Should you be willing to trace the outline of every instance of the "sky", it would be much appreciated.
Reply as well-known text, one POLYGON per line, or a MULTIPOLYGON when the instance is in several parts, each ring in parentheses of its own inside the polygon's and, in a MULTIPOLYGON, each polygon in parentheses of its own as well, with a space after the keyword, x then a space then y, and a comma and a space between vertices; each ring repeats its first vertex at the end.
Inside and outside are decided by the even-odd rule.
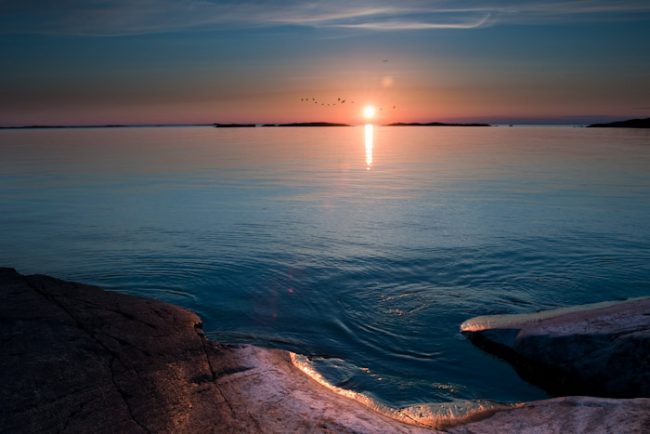
POLYGON ((578 123, 650 116, 650 2, 646 0, 567 0, 533 1, 484 0, 343 0, 316 1, 190 0, 0 0, 0 125, 54 125, 319 121, 361 123, 361 107, 371 103, 378 108, 378 122, 445 121, 534 122, 578 123))

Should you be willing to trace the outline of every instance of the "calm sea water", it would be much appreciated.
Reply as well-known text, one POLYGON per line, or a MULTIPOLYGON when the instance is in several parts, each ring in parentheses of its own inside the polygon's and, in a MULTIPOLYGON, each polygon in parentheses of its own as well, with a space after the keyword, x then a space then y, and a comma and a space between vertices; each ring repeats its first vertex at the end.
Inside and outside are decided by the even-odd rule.
POLYGON ((272 129, 156 128, 0 131, 0 263, 26 273, 42 273, 169 301, 193 309, 203 317, 208 334, 224 342, 250 342, 316 355, 316 364, 333 383, 367 393, 391 405, 479 398, 510 401, 545 397, 542 391, 521 381, 508 365, 474 348, 457 330, 462 321, 476 315, 527 312, 560 306, 650 294, 650 133, 646 131, 567 128, 395 128, 280 128, 272 129))

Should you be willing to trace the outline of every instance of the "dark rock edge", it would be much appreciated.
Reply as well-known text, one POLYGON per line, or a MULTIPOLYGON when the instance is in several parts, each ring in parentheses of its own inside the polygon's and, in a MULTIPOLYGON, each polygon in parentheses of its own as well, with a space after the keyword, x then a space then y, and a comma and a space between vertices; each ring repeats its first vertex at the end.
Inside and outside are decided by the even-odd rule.
POLYGON ((650 399, 619 400, 583 397, 567 397, 503 407, 475 406, 471 411, 459 412, 448 406, 415 406, 399 410, 389 410, 373 407, 372 401, 323 386, 295 366, 290 353, 251 346, 226 346, 208 341, 203 334, 200 318, 192 312, 166 303, 102 290, 92 286, 68 282, 41 275, 23 276, 8 267, 0 270, 0 432, 364 432, 430 432, 434 429, 444 429, 448 432, 504 432, 532 430, 536 432, 647 432, 650 427, 650 399))
POLYGON ((616 398, 650 398, 650 296, 616 302, 605 302, 569 308, 564 308, 528 314, 487 316, 470 319, 461 325, 461 332, 477 346, 509 362, 524 379, 544 389, 553 396, 582 395, 616 398))

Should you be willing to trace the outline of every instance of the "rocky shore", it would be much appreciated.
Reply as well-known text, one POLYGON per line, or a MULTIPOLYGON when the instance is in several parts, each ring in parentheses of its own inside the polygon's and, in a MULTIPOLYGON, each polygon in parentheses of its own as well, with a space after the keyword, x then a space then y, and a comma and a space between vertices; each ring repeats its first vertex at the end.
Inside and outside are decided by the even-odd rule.
POLYGON ((200 317, 184 309, 157 301, 102 290, 96 287, 68 282, 41 275, 24 276, 9 268, 0 268, 0 432, 62 432, 248 433, 318 432, 323 433, 426 433, 443 431, 457 433, 525 432, 650 432, 650 398, 625 399, 566 397, 507 406, 487 403, 458 403, 391 409, 380 406, 362 395, 328 386, 310 371, 308 360, 289 352, 249 346, 225 346, 207 340, 203 335, 200 317))
POLYGON ((617 302, 607 302, 528 314, 487 316, 470 319, 461 325, 461 331, 477 346, 510 362, 525 379, 545 389, 553 395, 583 395, 626 398, 650 397, 650 296, 617 302))

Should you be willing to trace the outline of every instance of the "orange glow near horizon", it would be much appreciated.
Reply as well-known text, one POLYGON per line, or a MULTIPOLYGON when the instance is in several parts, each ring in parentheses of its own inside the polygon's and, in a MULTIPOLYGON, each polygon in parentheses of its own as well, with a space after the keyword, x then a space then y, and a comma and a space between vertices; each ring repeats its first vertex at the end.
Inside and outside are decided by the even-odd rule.
POLYGON ((164 103, 132 100, 125 96, 105 102, 100 98, 95 101, 70 101, 57 110, 50 110, 46 104, 27 110, 17 110, 7 105, 5 111, 0 107, 0 125, 24 125, 160 124, 263 123, 330 122, 360 125, 370 122, 377 125, 398 122, 460 122, 517 123, 517 119, 552 119, 573 118, 577 112, 587 117, 596 115, 598 110, 615 113, 611 116, 627 117, 626 108, 614 95, 610 99, 607 107, 599 106, 596 95, 588 99, 589 108, 583 108, 584 102, 569 101, 559 109, 546 97, 551 91, 535 99, 536 91, 530 90, 525 93, 526 100, 502 90, 500 100, 492 89, 484 91, 480 97, 457 89, 408 87, 360 91, 346 87, 341 89, 323 85, 324 89, 261 95, 258 99, 248 95, 223 98, 218 95, 207 95, 204 99, 164 103), (365 113, 368 106, 374 107, 374 117, 368 118, 365 113), (345 103, 337 102, 337 98, 345 99, 345 103))

